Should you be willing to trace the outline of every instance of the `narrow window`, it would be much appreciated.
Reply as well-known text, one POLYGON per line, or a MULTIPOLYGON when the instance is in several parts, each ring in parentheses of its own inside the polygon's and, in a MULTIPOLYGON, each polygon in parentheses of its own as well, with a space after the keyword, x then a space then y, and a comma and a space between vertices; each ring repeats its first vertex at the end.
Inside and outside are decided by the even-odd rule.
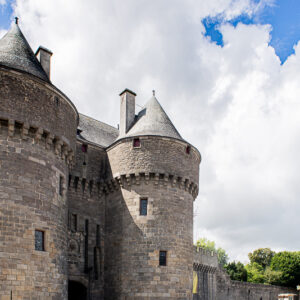
POLYGON ((186 153, 189 154, 190 154, 191 148, 192 147, 188 146, 186 148, 186 153))
POLYGON ((166 266, 167 264, 167 251, 160 251, 159 256, 159 265, 162 266, 166 266))
POLYGON ((72 232, 76 232, 77 230, 77 215, 75 214, 71 214, 71 230, 72 232))
POLYGON ((40 251, 45 251, 44 238, 44 231, 39 230, 35 230, 35 250, 40 251))
POLYGON ((141 198, 140 201, 140 215, 145 216, 147 215, 147 211, 148 199, 146 198, 141 198))
POLYGON ((97 251, 98 251, 97 247, 94 247, 94 279, 97 280, 98 280, 99 275, 98 268, 98 255, 97 251))
POLYGON ((56 95, 55 100, 56 106, 59 106, 60 102, 58 97, 56 95))
POLYGON ((97 225, 96 230, 96 246, 99 247, 100 247, 100 225, 97 225))
POLYGON ((63 196, 63 176, 60 176, 59 179, 59 195, 62 196, 63 196))
POLYGON ((140 139, 139 138, 135 138, 133 141, 133 146, 134 148, 138 148, 141 147, 140 139))
POLYGON ((87 273, 89 268, 89 257, 88 253, 89 235, 89 221, 87 218, 85 221, 85 232, 84 249, 84 267, 85 273, 87 273))
POLYGON ((81 148, 82 152, 86 153, 88 148, 88 145, 86 144, 82 144, 81 148))

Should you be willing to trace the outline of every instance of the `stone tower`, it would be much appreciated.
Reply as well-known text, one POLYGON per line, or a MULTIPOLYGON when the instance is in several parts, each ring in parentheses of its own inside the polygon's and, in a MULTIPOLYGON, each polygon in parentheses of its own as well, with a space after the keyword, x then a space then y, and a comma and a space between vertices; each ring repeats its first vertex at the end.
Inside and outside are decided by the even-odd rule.
POLYGON ((184 140, 177 131, 154 95, 136 117, 132 111, 135 106, 135 94, 129 90, 125 90, 121 95, 121 104, 120 133, 119 137, 107 150, 109 162, 113 179, 112 184, 121 186, 119 190, 107 195, 106 210, 105 279, 105 299, 192 299, 193 243, 193 202, 198 192, 198 180, 201 157, 197 149, 184 140))
POLYGON ((67 213, 66 183, 68 175, 68 169, 72 161, 74 154, 78 116, 77 110, 68 98, 54 86, 50 83, 50 58, 52 53, 44 48, 40 48, 37 54, 41 61, 37 59, 19 28, 17 21, 0 41, 0 186, 0 299, 67 299, 66 219, 67 213))

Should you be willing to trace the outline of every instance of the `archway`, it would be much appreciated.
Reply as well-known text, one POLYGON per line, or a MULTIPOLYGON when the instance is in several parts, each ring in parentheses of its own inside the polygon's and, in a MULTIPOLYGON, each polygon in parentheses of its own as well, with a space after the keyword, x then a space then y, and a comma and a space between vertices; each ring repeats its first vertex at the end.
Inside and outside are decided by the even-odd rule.
POLYGON ((82 283, 75 281, 70 280, 68 284, 68 300, 86 300, 87 298, 87 289, 82 283))

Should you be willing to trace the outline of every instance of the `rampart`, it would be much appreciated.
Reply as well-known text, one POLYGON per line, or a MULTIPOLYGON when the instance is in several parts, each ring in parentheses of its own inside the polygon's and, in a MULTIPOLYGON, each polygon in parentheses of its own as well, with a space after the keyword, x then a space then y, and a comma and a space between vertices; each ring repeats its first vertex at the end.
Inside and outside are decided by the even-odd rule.
POLYGON ((277 286, 251 283, 236 281, 232 281, 226 272, 218 263, 217 253, 194 247, 194 277, 193 296, 193 300, 277 300, 280 293, 298 293, 294 289, 277 286))

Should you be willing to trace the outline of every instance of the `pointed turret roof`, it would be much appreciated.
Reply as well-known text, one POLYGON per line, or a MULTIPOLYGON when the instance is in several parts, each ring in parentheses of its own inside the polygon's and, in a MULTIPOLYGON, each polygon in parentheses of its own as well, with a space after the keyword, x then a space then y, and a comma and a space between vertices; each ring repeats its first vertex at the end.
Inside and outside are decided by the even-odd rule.
POLYGON ((19 70, 24 71, 31 74, 36 76, 43 80, 49 82, 49 78, 43 69, 40 63, 35 56, 31 48, 26 39, 22 33, 17 23, 17 18, 16 23, 12 25, 10 30, 8 31, 0 41, 0 65, 19 70))
POLYGON ((183 140, 179 133, 158 101, 154 95, 140 111, 134 124, 129 130, 125 136, 125 137, 132 136, 151 135, 169 137, 177 139, 183 140))

